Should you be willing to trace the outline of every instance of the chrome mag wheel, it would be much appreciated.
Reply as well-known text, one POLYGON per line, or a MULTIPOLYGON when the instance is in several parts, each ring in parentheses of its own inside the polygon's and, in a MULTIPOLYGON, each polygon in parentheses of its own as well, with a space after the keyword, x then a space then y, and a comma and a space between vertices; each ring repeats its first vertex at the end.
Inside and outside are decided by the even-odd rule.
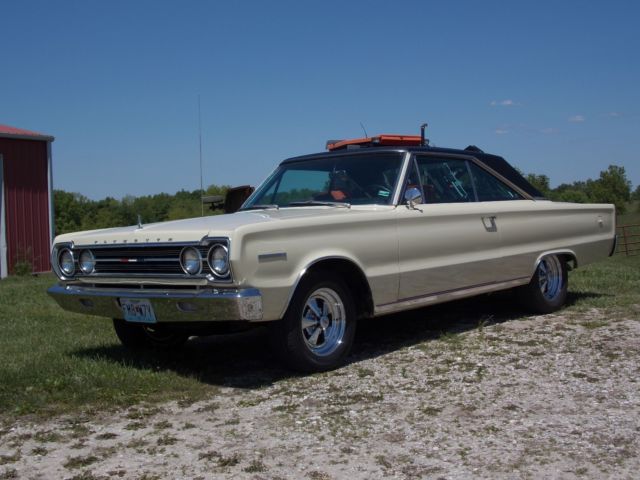
POLYGON ((542 259, 538 267, 538 278, 540 291, 546 300, 553 301, 559 296, 563 289, 563 268, 558 257, 554 255, 551 255, 542 259))
POLYGON ((331 355, 342 343, 346 328, 346 314, 343 302, 337 292, 330 288, 324 287, 311 292, 302 309, 301 320, 302 335, 307 348, 314 354, 321 357, 331 355))

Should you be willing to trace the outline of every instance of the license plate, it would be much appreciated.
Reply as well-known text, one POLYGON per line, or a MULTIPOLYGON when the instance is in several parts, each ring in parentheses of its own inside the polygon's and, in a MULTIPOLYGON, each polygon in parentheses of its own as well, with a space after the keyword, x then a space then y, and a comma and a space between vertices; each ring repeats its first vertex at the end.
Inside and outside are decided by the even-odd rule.
POLYGON ((122 298, 120 301, 125 320, 130 322, 147 323, 156 323, 156 318, 151 303, 146 299, 129 299, 122 298))

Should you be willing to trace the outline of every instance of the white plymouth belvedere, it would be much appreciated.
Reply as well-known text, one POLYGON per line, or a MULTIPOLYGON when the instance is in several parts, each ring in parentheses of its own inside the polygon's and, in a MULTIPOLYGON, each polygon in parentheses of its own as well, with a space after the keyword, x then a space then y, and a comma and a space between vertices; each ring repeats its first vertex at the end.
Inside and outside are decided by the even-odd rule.
POLYGON ((561 308, 567 296, 567 270, 607 257, 615 247, 615 213, 613 205, 557 203, 547 200, 501 157, 486 154, 474 146, 459 150, 430 147, 422 136, 383 135, 363 139, 329 142, 327 152, 284 160, 236 213, 137 226, 81 232, 57 236, 52 251, 52 265, 61 282, 48 290, 64 310, 112 318, 117 336, 127 348, 176 347, 193 335, 207 335, 268 322, 273 348, 290 366, 303 371, 327 370, 342 364, 352 344, 357 320, 515 287, 519 298, 529 310, 544 313, 561 308))

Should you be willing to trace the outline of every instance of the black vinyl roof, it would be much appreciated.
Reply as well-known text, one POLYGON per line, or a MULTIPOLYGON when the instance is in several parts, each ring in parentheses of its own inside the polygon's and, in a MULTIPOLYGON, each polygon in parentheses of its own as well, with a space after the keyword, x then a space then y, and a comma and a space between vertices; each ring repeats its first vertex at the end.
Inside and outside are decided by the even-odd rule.
POLYGON ((368 146, 364 147, 349 149, 344 149, 289 158, 281 162, 282 165, 322 157, 340 156, 348 154, 355 154, 391 152, 397 152, 428 153, 432 154, 437 153, 475 158, 480 162, 496 172, 525 192, 534 198, 544 198, 543 194, 526 180, 521 174, 502 157, 485 153, 476 147, 468 147, 466 150, 436 147, 404 147, 400 146, 396 147, 382 146, 368 146))

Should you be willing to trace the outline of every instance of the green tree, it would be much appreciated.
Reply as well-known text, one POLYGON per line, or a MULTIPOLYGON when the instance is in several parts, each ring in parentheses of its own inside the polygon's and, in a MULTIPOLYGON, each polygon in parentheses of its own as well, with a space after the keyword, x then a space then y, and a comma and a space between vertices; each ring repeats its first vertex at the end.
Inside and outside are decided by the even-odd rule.
POLYGON ((631 183, 626 176, 624 167, 614 165, 610 165, 608 169, 600 172, 600 176, 597 180, 587 181, 587 190, 591 201, 598 203, 614 203, 618 213, 624 213, 631 196, 631 183))
POLYGON ((530 173, 525 176, 526 180, 530 183, 541 192, 544 197, 549 197, 551 193, 550 180, 548 176, 543 174, 538 174, 530 173))
POLYGON ((71 193, 60 190, 54 190, 54 213, 56 234, 66 233, 79 230, 82 224, 82 220, 90 206, 91 201, 85 197, 77 193, 71 193))

